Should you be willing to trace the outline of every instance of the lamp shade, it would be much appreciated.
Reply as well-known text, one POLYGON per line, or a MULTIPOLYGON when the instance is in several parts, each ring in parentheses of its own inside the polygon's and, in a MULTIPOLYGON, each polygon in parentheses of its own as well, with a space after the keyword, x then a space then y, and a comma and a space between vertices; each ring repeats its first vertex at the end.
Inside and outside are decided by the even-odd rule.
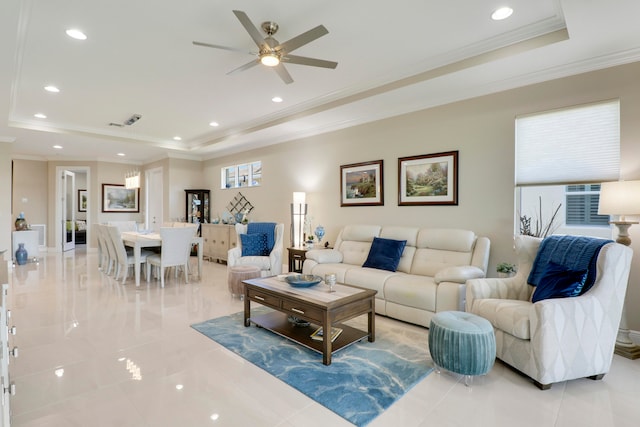
POLYGON ((640 180, 634 181, 624 181, 606 182, 601 184, 599 200, 598 214, 603 215, 640 215, 640 180))

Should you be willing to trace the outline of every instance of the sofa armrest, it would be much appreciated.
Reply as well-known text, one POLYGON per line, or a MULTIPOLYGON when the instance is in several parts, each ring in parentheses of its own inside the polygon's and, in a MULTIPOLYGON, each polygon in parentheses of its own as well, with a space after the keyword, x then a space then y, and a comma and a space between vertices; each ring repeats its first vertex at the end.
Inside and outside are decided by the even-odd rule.
POLYGON ((471 266, 457 266, 446 268, 437 272, 434 278, 435 283, 438 284, 442 282, 451 282, 464 284, 469 279, 483 278, 485 274, 483 270, 477 267, 471 266))
POLYGON ((227 264, 230 268, 239 264, 239 260, 242 256, 242 249, 239 247, 234 247, 228 251, 227 260, 227 264))
POLYGON ((343 259, 343 255, 340 251, 333 249, 313 249, 306 252, 305 257, 306 259, 310 259, 314 261, 319 264, 328 263, 342 263, 343 259))
POLYGON ((529 285, 525 284, 522 274, 515 275, 517 276, 506 278, 482 278, 469 280, 466 285, 466 311, 473 312, 473 302, 478 299, 495 299, 528 300, 531 292, 529 285))

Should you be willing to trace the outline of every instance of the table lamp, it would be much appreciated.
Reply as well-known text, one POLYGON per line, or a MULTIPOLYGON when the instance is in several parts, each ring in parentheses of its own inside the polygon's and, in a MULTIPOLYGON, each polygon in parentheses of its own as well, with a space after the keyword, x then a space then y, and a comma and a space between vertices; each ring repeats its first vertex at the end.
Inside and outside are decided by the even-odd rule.
MULTIPOLYGON (((640 180, 634 181, 619 181, 602 183, 600 191, 598 214, 603 215, 615 215, 619 216, 618 221, 610 221, 610 224, 614 224, 618 229, 618 237, 615 242, 628 246, 632 243, 628 233, 629 227, 634 224, 638 224, 638 221, 630 221, 625 218, 626 215, 640 215, 640 180)), ((624 357, 631 359, 635 359, 640 358, 640 346, 634 344, 630 337, 626 317, 626 307, 623 306, 623 310, 615 346, 615 353, 624 357)))

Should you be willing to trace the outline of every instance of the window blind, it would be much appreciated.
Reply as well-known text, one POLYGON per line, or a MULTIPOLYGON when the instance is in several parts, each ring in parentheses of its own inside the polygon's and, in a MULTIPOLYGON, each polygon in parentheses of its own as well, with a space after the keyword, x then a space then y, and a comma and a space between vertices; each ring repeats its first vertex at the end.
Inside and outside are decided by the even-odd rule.
POLYGON ((619 100, 610 101, 516 117, 516 185, 541 185, 612 181, 619 179, 620 147, 619 100))

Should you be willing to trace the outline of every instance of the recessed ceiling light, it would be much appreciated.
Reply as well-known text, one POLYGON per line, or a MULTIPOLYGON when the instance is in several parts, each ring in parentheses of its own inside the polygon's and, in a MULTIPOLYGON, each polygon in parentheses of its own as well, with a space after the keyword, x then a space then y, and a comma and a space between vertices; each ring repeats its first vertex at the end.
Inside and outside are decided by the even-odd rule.
POLYGON ((69 29, 65 31, 68 36, 78 40, 86 40, 87 36, 81 31, 77 29, 69 29))
POLYGON ((117 153, 117 156, 123 157, 127 155, 124 153, 117 153))
POLYGON ((62 149, 63 147, 59 145, 54 145, 53 148, 56 149, 62 149))
POLYGON ((60 91, 58 87, 51 85, 49 85, 44 87, 45 90, 52 93, 59 93, 60 91))
POLYGON ((214 121, 213 121, 209 123, 209 126, 214 127, 218 127, 219 125, 219 123, 214 121))
POLYGON ((278 96, 276 96, 272 98, 272 102, 276 103, 280 103, 284 101, 283 100, 281 97, 278 96))
POLYGON ((34 117, 41 119, 45 119, 48 117, 45 114, 41 113, 38 113, 34 114, 34 117))
POLYGON ((509 7, 503 7, 494 11, 491 16, 492 19, 497 21, 498 20, 502 20, 507 18, 511 16, 513 12, 513 9, 509 7))
POLYGON ((183 139, 179 136, 175 136, 172 138, 176 141, 180 141, 183 139))

